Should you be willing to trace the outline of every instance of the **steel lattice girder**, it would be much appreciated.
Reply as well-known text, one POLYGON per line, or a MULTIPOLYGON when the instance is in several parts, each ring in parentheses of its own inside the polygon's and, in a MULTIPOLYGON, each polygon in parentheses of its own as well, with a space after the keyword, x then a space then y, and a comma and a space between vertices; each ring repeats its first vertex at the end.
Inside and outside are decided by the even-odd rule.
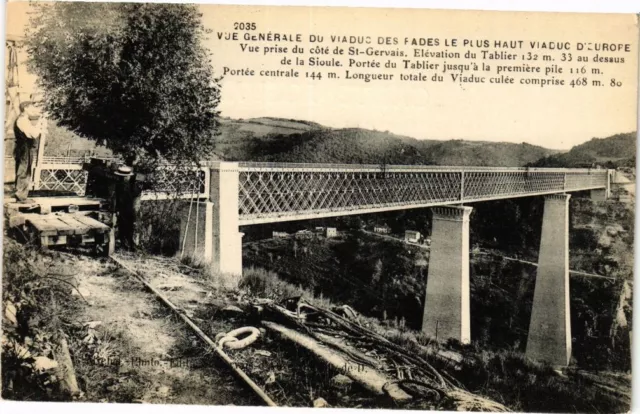
POLYGON ((239 172, 239 211, 241 223, 247 224, 320 217, 417 207, 556 193, 568 191, 576 191, 608 187, 608 170, 599 170, 497 168, 422 167, 406 166, 362 166, 360 171, 352 165, 341 170, 340 166, 294 165, 276 164, 270 165, 242 163, 239 172))
MULTIPOLYGON (((202 168, 191 168, 168 165, 157 169, 152 178, 154 184, 153 188, 144 192, 142 197, 148 199, 173 197, 178 198, 201 197, 208 197, 209 187, 209 178, 208 169, 202 168)), ((82 163, 65 165, 43 165, 40 169, 40 180, 36 182, 36 190, 45 190, 68 191, 81 196, 85 195, 88 173, 82 169, 82 163)))
POLYGON ((80 196, 85 194, 87 179, 87 172, 79 169, 58 168, 50 169, 44 167, 40 169, 40 179, 38 184, 36 190, 44 190, 67 191, 74 193, 80 196))
POLYGON ((209 189, 209 178, 208 169, 200 168, 180 167, 173 165, 166 165, 155 170, 152 176, 150 176, 150 182, 154 183, 152 188, 144 193, 151 198, 156 195, 161 194, 180 198, 199 197, 208 197, 209 189))

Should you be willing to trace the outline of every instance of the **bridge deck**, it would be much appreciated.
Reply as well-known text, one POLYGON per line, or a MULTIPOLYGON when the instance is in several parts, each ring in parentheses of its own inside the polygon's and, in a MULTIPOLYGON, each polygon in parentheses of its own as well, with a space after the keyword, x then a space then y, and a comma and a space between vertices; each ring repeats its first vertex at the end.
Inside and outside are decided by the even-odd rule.
MULTIPOLYGON (((157 171, 160 183, 155 191, 145 195, 148 200, 176 197, 205 199, 209 196, 210 170, 233 168, 238 175, 239 220, 241 225, 305 219, 474 202, 510 198, 599 189, 609 190, 612 172, 602 169, 518 168, 400 165, 320 164, 266 163, 245 162, 235 163, 207 162, 198 167, 184 167, 168 166, 157 171)), ((37 182, 43 189, 69 189, 80 195, 85 194, 86 174, 78 163, 60 164, 61 159, 44 159, 37 182)))

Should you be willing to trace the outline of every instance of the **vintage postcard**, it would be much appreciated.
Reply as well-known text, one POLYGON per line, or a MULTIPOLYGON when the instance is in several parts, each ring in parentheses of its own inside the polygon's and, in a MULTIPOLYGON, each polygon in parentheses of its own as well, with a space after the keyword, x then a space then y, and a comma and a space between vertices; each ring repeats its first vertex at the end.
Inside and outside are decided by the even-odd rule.
POLYGON ((298 7, 197 4, 9 1, 6 5, 1 381, 2 400, 239 406, 367 408, 505 412, 628 412, 631 408, 631 366, 639 31, 637 15, 345 7, 298 7))

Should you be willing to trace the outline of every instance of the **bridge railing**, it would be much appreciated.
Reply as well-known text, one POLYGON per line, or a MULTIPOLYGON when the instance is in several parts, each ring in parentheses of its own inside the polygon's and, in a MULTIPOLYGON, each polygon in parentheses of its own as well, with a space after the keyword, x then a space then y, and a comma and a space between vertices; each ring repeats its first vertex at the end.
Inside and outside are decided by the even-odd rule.
POLYGON ((83 197, 86 191, 87 177, 87 171, 84 171, 82 163, 57 163, 55 164, 44 164, 36 168, 34 180, 34 190, 41 190, 61 191, 73 193, 83 197))
MULTIPOLYGON (((330 171, 379 172, 387 171, 392 172, 481 172, 485 171, 496 172, 512 172, 516 171, 531 172, 559 172, 563 173, 569 171, 573 172, 590 173, 608 171, 604 169, 588 168, 576 169, 558 168, 518 167, 472 166, 451 166, 429 165, 401 165, 379 164, 351 164, 329 163, 294 163, 272 162, 238 162, 239 171, 298 171, 302 170, 309 171, 330 171)), ((210 165, 217 165, 213 161, 210 165)))
POLYGON ((153 188, 143 192, 142 196, 142 200, 192 199, 205 200, 209 198, 210 186, 210 169, 206 167, 186 167, 167 164, 162 166, 155 171, 151 180, 154 184, 153 188))

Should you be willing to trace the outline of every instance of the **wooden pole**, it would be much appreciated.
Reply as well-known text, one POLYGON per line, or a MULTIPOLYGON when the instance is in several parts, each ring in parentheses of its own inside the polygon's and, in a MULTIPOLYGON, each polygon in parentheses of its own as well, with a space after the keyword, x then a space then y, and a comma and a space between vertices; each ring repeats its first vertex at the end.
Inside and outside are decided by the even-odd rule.
POLYGON ((57 339, 56 348, 54 352, 56 361, 58 362, 58 374, 60 377, 60 386, 62 391, 68 393, 72 396, 76 396, 80 394, 80 390, 78 386, 74 368, 67 342, 62 333, 59 333, 57 339))
POLYGON ((42 130, 41 128, 41 132, 38 144, 38 149, 36 162, 34 166, 33 177, 33 188, 38 190, 40 182, 41 174, 40 173, 43 161, 45 148, 47 128, 47 124, 46 119, 43 114, 40 119, 42 130))
POLYGON ((403 402, 411 400, 413 398, 394 383, 392 378, 378 371, 374 368, 355 362, 346 355, 334 349, 329 348, 311 337, 276 323, 268 321, 262 321, 262 325, 268 329, 281 335, 282 338, 286 339, 307 350, 339 372, 347 376, 368 390, 377 395, 383 395, 388 394, 394 401, 403 402))

